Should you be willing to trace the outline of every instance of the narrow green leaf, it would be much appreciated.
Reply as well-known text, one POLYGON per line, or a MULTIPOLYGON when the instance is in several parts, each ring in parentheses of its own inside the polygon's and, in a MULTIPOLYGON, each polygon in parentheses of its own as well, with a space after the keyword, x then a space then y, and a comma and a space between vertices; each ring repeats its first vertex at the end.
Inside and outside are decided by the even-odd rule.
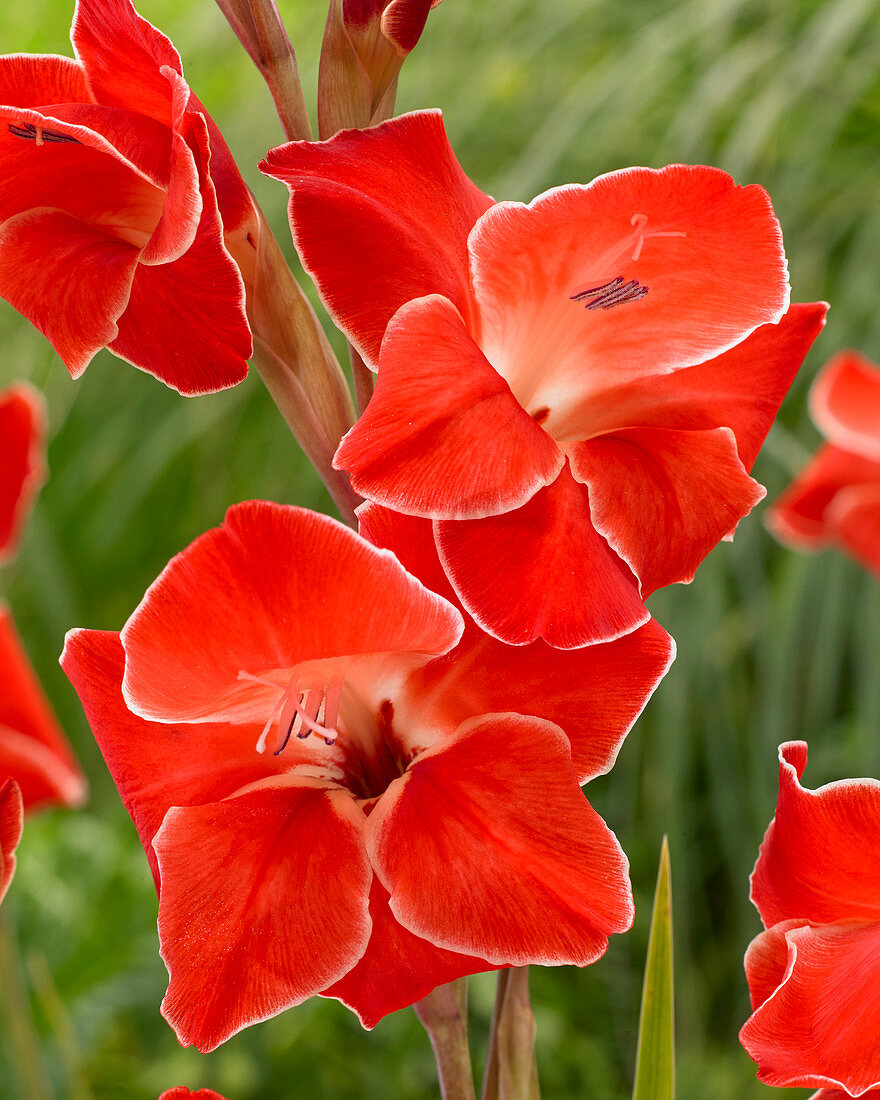
POLYGON ((662 844, 643 988, 633 1100, 673 1100, 675 1092, 672 921, 670 867, 668 844, 665 835, 662 844))

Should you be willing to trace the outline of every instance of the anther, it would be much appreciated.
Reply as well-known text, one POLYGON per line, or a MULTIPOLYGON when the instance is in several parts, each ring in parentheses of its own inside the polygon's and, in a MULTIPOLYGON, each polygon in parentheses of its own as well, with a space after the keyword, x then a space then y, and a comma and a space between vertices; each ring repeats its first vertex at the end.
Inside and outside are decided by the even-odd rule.
POLYGON ((583 290, 572 296, 570 300, 580 302, 585 302, 585 308, 589 310, 601 309, 609 309, 615 306, 643 298, 648 292, 649 287, 640 285, 637 278, 625 283, 622 275, 616 278, 605 284, 583 290))
POLYGON ((34 141, 38 146, 44 143, 80 143, 74 136, 42 129, 29 122, 20 125, 8 124, 7 129, 13 135, 27 140, 34 141))

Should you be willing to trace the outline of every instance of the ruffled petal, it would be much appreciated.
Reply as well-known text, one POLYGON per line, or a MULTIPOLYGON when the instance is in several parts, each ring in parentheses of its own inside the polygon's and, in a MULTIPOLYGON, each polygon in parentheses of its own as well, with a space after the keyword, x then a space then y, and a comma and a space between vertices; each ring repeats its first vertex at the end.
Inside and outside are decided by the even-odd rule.
POLYGON ((192 247, 173 262, 138 267, 125 313, 118 322, 119 333, 110 350, 187 396, 213 392, 238 384, 246 377, 253 344, 245 310, 245 294, 241 275, 224 244, 224 230, 208 168, 208 138, 203 119, 193 125, 199 136, 199 149, 202 160, 200 218, 192 247))
POLYGON ((14 54, 0 57, 0 104, 28 107, 35 107, 74 102, 88 103, 90 99, 81 63, 66 57, 53 55, 14 54))
POLYGON ((11 775, 19 784, 25 807, 29 809, 46 804, 59 804, 74 807, 83 804, 87 789, 86 781, 32 669, 16 632, 8 609, 0 605, 0 776, 11 775))
MULTIPOLYGON (((491 637, 468 619, 461 641, 453 651, 412 674, 395 700, 395 713, 402 725, 417 724, 450 734, 468 718, 478 714, 513 711, 550 720, 562 728, 570 740, 575 773, 580 784, 611 769, 621 743, 673 661, 675 647, 672 638, 653 620, 617 641, 569 650, 554 649, 541 640, 525 646, 510 646, 491 637)), ((360 531, 372 543, 392 551, 405 568, 430 588, 447 598, 456 599, 440 564, 430 523, 371 504, 359 508, 360 531)))
POLYGON ((117 337, 117 321, 126 308, 140 249, 60 210, 37 208, 10 218, 0 225, 0 295, 22 313, 48 338, 74 377, 78 377, 98 351, 117 337))
POLYGON ((816 379, 810 393, 810 408, 813 419, 828 441, 843 449, 880 462, 880 367, 854 351, 844 351, 833 357, 816 379))
POLYGON ((494 371, 468 333, 457 310, 448 299, 432 296, 403 305, 390 322, 382 347, 377 387, 366 411, 343 440, 334 459, 335 468, 350 470, 353 488, 363 496, 414 515, 448 519, 480 518, 516 508, 557 477, 565 458, 555 443, 519 405, 504 380, 494 371))
POLYGON ((650 617, 638 593, 638 582, 624 562, 610 548, 591 523, 588 489, 576 482, 566 466, 553 484, 538 492, 526 504, 512 512, 477 520, 435 521, 435 536, 440 560, 463 605, 484 630, 508 644, 522 645, 541 638, 554 647, 568 649, 615 639, 643 625, 650 617))
POLYGON ((829 507, 837 495, 847 487, 880 485, 880 462, 847 452, 831 444, 825 444, 817 453, 795 480, 768 510, 765 519, 768 527, 780 540, 806 550, 818 549, 832 541, 836 535, 827 517, 829 507))
POLYGON ((45 403, 40 393, 27 383, 17 382, 0 393, 0 564, 15 555, 23 525, 37 491, 45 476, 44 456, 46 424, 45 403))
POLYGON ((294 744, 280 757, 255 751, 262 726, 218 724, 174 725, 146 722, 127 709, 121 692, 125 655, 117 633, 76 629, 68 633, 60 662, 78 695, 91 728, 125 806, 134 823, 158 883, 158 875, 152 841, 169 808, 216 802, 273 774, 284 774, 291 767, 294 744))
POLYGON ((807 925, 786 930, 780 937, 773 929, 763 934, 749 950, 749 955, 772 954, 776 958, 759 962, 760 968, 783 970, 776 990, 759 1006, 740 1031, 740 1042, 759 1067, 758 1079, 775 1087, 808 1087, 827 1086, 844 1089, 850 1096, 860 1096, 880 1086, 880 1002, 875 994, 880 976, 880 922, 831 924, 814 928, 807 925))
POLYGON ((349 794, 302 781, 299 785, 266 786, 216 804, 170 809, 154 841, 160 871, 159 931, 162 957, 169 971, 169 985, 161 1010, 181 1042, 208 1053, 243 1028, 275 1015, 326 988, 353 967, 366 948, 370 932, 368 897, 372 874, 363 844, 363 814, 349 794))
POLYGON ((529 204, 501 203, 489 210, 474 228, 469 244, 483 350, 527 409, 569 407, 591 394, 636 377, 659 374, 701 362, 734 346, 760 325, 779 321, 788 307, 789 291, 780 231, 766 192, 758 186, 739 187, 720 169, 675 164, 659 171, 637 167, 602 176, 586 186, 572 185, 551 190, 529 204))
POLYGON ((763 325, 726 353, 703 363, 666 374, 637 379, 594 395, 551 425, 556 438, 579 440, 624 428, 649 427, 685 430, 706 430, 721 427, 730 427, 736 438, 738 454, 746 470, 750 470, 785 396, 810 347, 823 328, 828 306, 824 303, 793 304, 779 323, 763 325))
POLYGON ((627 860, 610 830, 583 797, 572 770, 569 745, 562 731, 552 723, 512 714, 486 716, 466 722, 457 733, 417 757, 402 778, 393 782, 367 819, 366 839, 374 869, 391 895, 390 911, 410 931, 450 950, 474 954, 500 965, 592 963, 606 951, 608 935, 628 929, 633 915, 627 860))
POLYGON ((614 551, 624 559, 640 580, 643 599, 658 588, 675 582, 690 582, 699 563, 722 538, 733 531, 738 521, 766 494, 764 488, 748 476, 737 453, 735 437, 729 427, 703 431, 681 431, 662 428, 626 429, 579 444, 569 450, 574 477, 588 486, 592 522, 614 551))
POLYGON ((462 629, 460 612, 407 575, 390 553, 376 549, 338 522, 306 510, 263 502, 246 502, 229 509, 223 526, 207 532, 168 563, 120 634, 127 655, 123 693, 129 707, 142 717, 167 722, 253 719, 255 702, 270 701, 264 719, 279 696, 276 690, 238 679, 241 670, 256 676, 269 670, 289 669, 303 661, 361 654, 440 654, 456 644, 462 629))
POLYGON ((8 778, 0 782, 0 901, 1 903, 8 889, 15 871, 16 861, 15 851, 21 838, 23 827, 23 804, 20 789, 13 779, 8 778))
POLYGON ((880 919, 880 876, 876 872, 876 853, 880 848, 880 782, 870 779, 851 779, 827 784, 817 790, 804 789, 799 781, 807 762, 807 747, 805 742, 787 742, 779 747, 779 793, 776 814, 767 831, 751 879, 751 897, 766 927, 784 919, 823 923, 880 919))
POLYGON ((843 547, 859 562, 880 577, 880 481, 870 485, 848 487, 840 491, 832 501, 826 514, 829 526, 843 547))
POLYGON ((395 919, 388 906, 388 893, 374 877, 370 895, 371 937, 365 953, 350 972, 321 995, 336 998, 354 1011, 366 1029, 371 1029, 387 1014, 415 1003, 436 987, 450 982, 462 976, 494 969, 491 963, 474 956, 448 951, 412 934, 395 919))
POLYGON ((478 218, 493 202, 464 175, 449 144, 439 111, 422 111, 402 116, 367 130, 347 130, 324 142, 294 142, 270 151, 260 170, 287 184, 291 192, 289 213, 294 242, 330 313, 370 366, 377 365, 381 342, 388 322, 401 305, 415 298, 438 294, 450 299, 469 325, 473 313, 468 270, 467 235, 478 218))
POLYGON ((88 87, 95 101, 102 105, 123 107, 151 117, 169 126, 173 126, 172 96, 168 80, 161 70, 165 66, 182 76, 180 57, 168 38, 137 13, 129 0, 77 0, 71 35, 76 54, 84 68, 88 87))

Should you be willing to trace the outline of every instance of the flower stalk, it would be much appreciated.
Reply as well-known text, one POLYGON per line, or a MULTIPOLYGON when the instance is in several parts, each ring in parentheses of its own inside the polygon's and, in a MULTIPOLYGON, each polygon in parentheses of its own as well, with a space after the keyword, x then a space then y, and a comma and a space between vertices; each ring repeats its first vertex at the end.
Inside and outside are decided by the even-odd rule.
POLYGON ((312 132, 304 97, 294 50, 290 42, 275 0, 217 0, 218 5, 238 38, 259 70, 270 91, 287 140, 312 140, 312 132))
POLYGON ((443 986, 438 987, 414 1005, 417 1016, 428 1034, 436 1061, 442 1100, 474 1100, 475 1095, 467 1029, 467 980, 463 978, 443 986))
POLYGON ((6 914, 0 914, 0 1004, 14 1064, 18 1073, 23 1097, 27 1100, 52 1100, 52 1093, 45 1073, 40 1043, 35 1031, 28 992, 21 971, 15 934, 6 914))
POLYGON ((362 499, 352 490, 347 474, 333 469, 332 459, 340 440, 354 422, 355 414, 347 384, 337 359, 311 306, 289 268, 264 216, 260 213, 256 252, 250 277, 244 276, 248 292, 248 315, 254 335, 254 363, 279 410, 305 453, 321 477, 345 521, 356 526, 354 510, 362 499))
POLYGON ((535 1049, 536 1024, 529 997, 529 967, 517 967, 499 972, 481 1100, 540 1100, 540 1094, 535 1049))

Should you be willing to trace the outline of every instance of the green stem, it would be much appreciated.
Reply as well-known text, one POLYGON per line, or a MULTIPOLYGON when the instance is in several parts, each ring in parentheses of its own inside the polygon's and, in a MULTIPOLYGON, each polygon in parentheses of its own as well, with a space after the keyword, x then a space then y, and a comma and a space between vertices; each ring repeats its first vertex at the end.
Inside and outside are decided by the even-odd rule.
POLYGON ((53 1095, 45 1071, 40 1043, 34 1027, 29 996, 22 974, 15 935, 7 914, 0 914, 0 1003, 5 1021, 5 1029, 9 1039, 14 1064, 18 1072, 23 1097, 27 1100, 52 1100, 53 1095))
POLYGON ((529 998, 529 967, 516 967, 500 973, 481 1100, 540 1100, 540 1094, 535 1049, 536 1025, 529 998))
POLYGON ((440 986, 414 1005, 418 1017, 429 1036, 437 1066, 442 1100, 475 1100, 475 1095, 467 1029, 467 980, 463 978, 444 986, 440 986))

